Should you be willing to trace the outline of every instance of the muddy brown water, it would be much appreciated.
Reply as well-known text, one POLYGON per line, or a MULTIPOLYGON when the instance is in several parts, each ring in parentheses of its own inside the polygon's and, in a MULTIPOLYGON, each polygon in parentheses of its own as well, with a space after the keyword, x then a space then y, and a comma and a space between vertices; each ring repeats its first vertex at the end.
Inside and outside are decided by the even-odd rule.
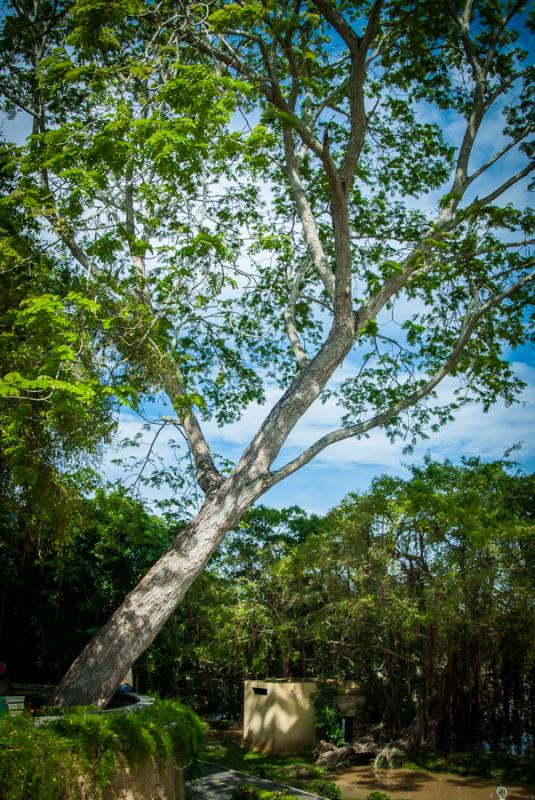
MULTIPOLYGON (((375 770, 369 766, 350 768, 337 774, 334 779, 346 800, 364 800, 371 791, 383 791, 393 800, 498 800, 499 796, 496 791, 499 785, 495 781, 479 778, 401 769, 375 770)), ((535 786, 515 786, 506 784, 507 800, 535 800, 535 786)))

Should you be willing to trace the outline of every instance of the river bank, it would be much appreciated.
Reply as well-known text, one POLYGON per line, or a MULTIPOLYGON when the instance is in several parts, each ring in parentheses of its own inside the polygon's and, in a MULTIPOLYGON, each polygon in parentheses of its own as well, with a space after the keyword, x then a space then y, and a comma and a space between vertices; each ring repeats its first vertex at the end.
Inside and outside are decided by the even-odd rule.
MULTIPOLYGON (((507 789, 507 800, 535 800, 535 783, 521 779, 506 780, 505 774, 519 774, 511 771, 507 773, 502 769, 511 758, 496 755, 493 771, 501 777, 481 777, 481 773, 490 775, 489 762, 490 754, 473 754, 474 762, 472 766, 480 768, 480 775, 467 774, 411 768, 375 769, 371 766, 353 766, 341 770, 327 771, 317 767, 310 756, 294 756, 272 755, 244 750, 241 729, 230 731, 211 731, 208 737, 207 750, 203 757, 207 760, 249 774, 306 790, 308 780, 321 777, 338 784, 345 800, 365 800, 371 791, 384 792, 393 800, 499 800, 495 790, 502 785, 507 789)), ((466 773, 471 771, 467 759, 470 754, 458 754, 455 766, 460 771, 461 762, 466 773)), ((523 774, 530 774, 525 768, 523 774)))
MULTIPOLYGON (((496 790, 500 784, 493 779, 457 775, 450 773, 435 773, 405 769, 374 769, 369 766, 359 766, 349 768, 332 776, 332 780, 339 786, 345 800, 364 800, 371 791, 380 791, 385 793, 393 800, 498 800, 496 790)), ((535 786, 516 786, 506 785, 507 793, 507 800, 535 800, 535 786)))

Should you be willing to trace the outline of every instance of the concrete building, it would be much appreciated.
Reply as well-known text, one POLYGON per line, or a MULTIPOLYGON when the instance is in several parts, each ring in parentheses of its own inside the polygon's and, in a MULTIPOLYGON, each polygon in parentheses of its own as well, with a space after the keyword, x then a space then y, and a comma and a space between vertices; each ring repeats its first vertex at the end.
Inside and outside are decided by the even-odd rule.
MULTIPOLYGON (((313 680, 306 681, 268 680, 264 681, 248 680, 244 682, 244 743, 249 749, 263 752, 278 753, 304 752, 312 749, 316 742, 316 733, 314 727, 314 696, 317 692, 318 682, 313 680)), ((354 682, 347 681, 335 684, 337 691, 335 702, 338 709, 343 731, 347 741, 351 741, 358 735, 365 701, 358 685, 354 682)))

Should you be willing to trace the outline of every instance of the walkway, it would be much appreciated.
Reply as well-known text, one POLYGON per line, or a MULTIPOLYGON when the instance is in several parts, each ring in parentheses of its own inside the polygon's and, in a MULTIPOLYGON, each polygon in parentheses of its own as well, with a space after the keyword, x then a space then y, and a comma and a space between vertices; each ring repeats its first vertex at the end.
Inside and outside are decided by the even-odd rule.
POLYGON ((262 789, 270 791, 281 791, 302 800, 324 800, 324 799, 298 789, 248 775, 208 762, 199 762, 197 768, 201 774, 187 781, 186 788, 189 795, 195 800, 228 800, 233 789, 238 785, 244 783, 262 789))

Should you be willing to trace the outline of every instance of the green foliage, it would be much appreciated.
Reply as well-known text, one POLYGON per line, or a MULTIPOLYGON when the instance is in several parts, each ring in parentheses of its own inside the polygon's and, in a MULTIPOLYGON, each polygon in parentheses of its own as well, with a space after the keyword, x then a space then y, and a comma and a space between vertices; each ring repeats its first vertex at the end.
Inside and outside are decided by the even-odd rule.
MULTIPOLYGON (((320 676, 358 680, 367 698, 369 719, 382 721, 392 739, 418 719, 428 720, 430 726, 416 729, 424 742, 435 730, 437 747, 464 749, 486 739, 495 750, 519 739, 529 721, 535 624, 532 601, 534 581, 533 476, 525 477, 501 461, 490 465, 474 459, 462 465, 429 461, 413 469, 411 479, 378 478, 368 493, 350 496, 322 520, 295 509, 254 508, 232 533, 139 664, 136 673, 144 688, 184 696, 203 711, 239 717, 242 699, 242 679, 251 675, 305 678, 320 676), (508 697, 516 698, 515 716, 507 718, 508 697), (433 699, 441 691, 443 713, 438 713, 433 699)), ((13 612, 3 621, 7 663, 34 664, 32 679, 57 680, 92 632, 98 629, 176 534, 178 528, 155 517, 122 492, 98 490, 94 499, 84 501, 77 527, 69 533, 72 544, 59 564, 49 557, 34 565, 24 561, 24 537, 7 515, 3 519, 2 555, 6 597, 13 612)), ((325 705, 324 731, 319 734, 335 740, 341 731, 331 698, 325 705)), ((263 770, 263 757, 248 753, 251 766, 263 770)), ((265 777, 286 780, 281 771, 265 777)), ((231 766, 242 769, 241 755, 231 766)))
POLYGON ((238 785, 232 790, 231 795, 232 800, 291 800, 292 795, 284 792, 285 791, 270 791, 258 788, 252 785, 243 783, 238 785))
POLYGON ((324 779, 316 779, 307 784, 307 790, 311 793, 316 794, 329 800, 342 800, 342 792, 335 782, 324 779))
POLYGON ((236 786, 232 791, 231 796, 232 800, 258 800, 259 796, 259 790, 254 786, 247 784, 243 783, 236 786))
MULTIPOLYGON (((242 679, 248 677, 345 678, 359 681, 366 697, 368 720, 383 721, 387 735, 395 739, 412 726, 412 742, 438 739, 435 746, 462 750, 488 740, 496 751, 519 739, 530 723, 529 699, 535 691, 532 674, 535 621, 531 599, 534 583, 533 476, 523 476, 505 462, 487 463, 474 459, 459 465, 429 461, 413 469, 409 480, 387 477, 377 478, 368 492, 349 496, 322 520, 300 519, 296 536, 290 530, 299 519, 294 510, 282 522, 277 511, 257 508, 227 540, 205 574, 195 584, 182 609, 171 618, 152 651, 153 680, 164 679, 166 688, 185 691, 208 711, 240 717, 242 679), (515 717, 508 714, 508 697, 517 697, 515 717), (421 728, 416 720, 428 720, 421 728)), ((340 730, 334 709, 330 710, 334 737, 340 730)))
MULTIPOLYGON (((21 513, 15 518, 4 516, 0 517, 3 534, 0 549, 3 566, 2 589, 12 611, 4 617, 2 635, 5 658, 19 673, 27 669, 27 680, 58 681, 71 660, 75 657, 92 633, 99 629, 124 597, 168 546, 177 529, 147 511, 141 503, 128 496, 124 490, 111 491, 93 487, 94 495, 91 499, 77 497, 75 520, 69 518, 65 542, 59 556, 54 552, 31 549, 25 518, 21 513)), ((41 533, 44 539, 49 535, 45 528, 41 533)))
POLYGON ((223 31, 238 27, 249 26, 259 21, 263 17, 264 9, 262 5, 258 3, 247 2, 246 4, 227 3, 223 9, 213 11, 208 18, 210 24, 214 31, 223 31))
MULTIPOLYGON (((53 247, 70 279, 84 270, 99 309, 81 320, 105 351, 119 398, 134 404, 164 387, 158 364, 173 364, 186 393, 182 401, 222 424, 237 420, 250 403, 263 403, 267 379, 286 387, 299 372, 286 335, 284 318, 293 274, 302 275, 295 309, 295 328, 312 355, 324 339, 330 302, 310 260, 285 167, 283 135, 306 139, 298 169, 329 269, 336 269, 336 234, 324 211, 331 201, 323 160, 309 143, 328 140, 333 166, 340 169, 353 137, 349 58, 333 59, 333 42, 344 43, 330 21, 312 5, 296 14, 281 2, 189 4, 179 19, 170 0, 153 7, 140 0, 77 0, 58 16, 47 2, 20 13, 8 2, 0 34, 6 54, 0 86, 13 86, 2 100, 8 113, 30 111, 36 124, 26 143, 9 149, 10 203, 24 209, 40 248, 53 247), (229 123, 238 110, 248 122, 242 133, 229 123), (264 208, 261 189, 269 185, 274 201, 264 208), (27 44, 35 34, 43 47, 32 50, 27 44), (237 50, 231 64, 226 36, 237 50), (243 280, 243 260, 252 279, 243 280)), ((345 411, 344 422, 355 423, 406 402, 444 365, 473 310, 474 292, 489 311, 453 367, 459 390, 445 407, 418 402, 410 414, 392 414, 386 424, 390 437, 405 435, 408 446, 446 422, 464 403, 477 401, 487 408, 500 397, 511 404, 523 385, 502 355, 531 339, 522 311, 532 295, 528 284, 493 304, 530 265, 521 244, 532 237, 533 218, 495 198, 486 202, 465 199, 465 187, 449 185, 463 140, 454 141, 479 96, 473 59, 480 59, 487 72, 482 100, 490 125, 500 125, 508 143, 518 139, 519 164, 530 157, 531 80, 523 47, 523 19, 507 14, 506 4, 482 2, 474 3, 468 33, 440 3, 415 15, 409 3, 384 4, 374 44, 383 41, 363 79, 362 94, 371 111, 361 131, 364 141, 347 199, 356 313, 397 275, 401 286, 389 303, 412 301, 409 323, 390 323, 390 307, 366 324, 353 353, 359 364, 353 376, 330 388, 345 411), (492 110, 495 99, 506 103, 503 118, 492 110), (408 265, 416 269, 409 282, 402 278, 408 265), (443 214, 455 212, 444 228, 443 214)), ((61 376, 21 364, 1 375, 6 396, 50 389, 52 400, 83 417, 106 383, 71 360, 78 346, 53 325, 54 359, 61 362, 61 376)), ((344 7, 346 23, 361 37, 372 3, 344 7)), ((484 163, 487 153, 477 140, 471 161, 484 163)), ((17 248, 9 239, 3 243, 7 263, 17 248)), ((49 314, 42 329, 57 321, 49 314)))
POLYGON ((182 768, 192 762, 199 753, 202 741, 202 725, 198 717, 189 709, 173 701, 157 701, 154 706, 141 712, 107 714, 85 709, 73 709, 45 727, 35 727, 31 717, 24 715, 17 717, 3 716, 0 720, 0 781, 4 800, 52 800, 78 796, 78 785, 81 780, 97 796, 107 783, 122 757, 130 763, 139 763, 149 758, 164 761, 171 758, 182 768))
MULTIPOLYGON (((221 425, 237 421, 251 404, 263 405, 273 383, 286 390, 274 419, 282 440, 311 401, 333 397, 342 410, 342 425, 383 425, 390 439, 403 436, 408 447, 435 431, 468 402, 513 404, 524 385, 507 355, 534 339, 525 310, 533 298, 532 258, 533 215, 503 199, 508 188, 522 190, 529 171, 533 73, 523 49, 523 5, 473 0, 468 19, 456 18, 457 4, 423 4, 418 14, 408 2, 340 4, 340 18, 306 2, 293 10, 280 1, 201 4, 123 0, 80 0, 66 5, 39 0, 32 4, 8 2, 0 26, 0 92, 5 113, 28 120, 26 141, 2 148, 0 269, 9 289, 0 300, 0 469, 6 525, 13 532, 13 516, 38 545, 52 532, 56 551, 64 550, 77 494, 68 478, 109 439, 120 403, 138 408, 165 395, 180 420, 194 412, 221 425), (339 325, 341 289, 355 287, 347 324, 339 325), (455 386, 445 403, 436 402, 435 389, 447 374, 455 386), (355 371, 327 387, 342 359, 355 371), (311 358, 307 368, 295 353, 295 336, 311 358), (325 275, 336 276, 335 303, 325 275), (310 393, 297 391, 305 370, 310 393), (502 134, 502 151, 490 147, 502 134)), ((527 596, 532 564, 514 557, 532 546, 532 534, 513 513, 475 523, 450 503, 456 491, 474 512, 477 487, 462 493, 454 469, 415 472, 411 486, 380 480, 366 497, 349 499, 325 524, 340 524, 338 536, 307 532, 306 541, 246 541, 243 555, 261 566, 239 583, 230 558, 198 584, 202 602, 174 619, 152 661, 169 662, 167 684, 176 687, 178 672, 191 683, 203 665, 203 681, 244 673, 358 674, 377 698, 389 683, 402 708, 388 707, 388 729, 397 730, 418 710, 455 719, 455 708, 472 707, 469 738, 477 739, 479 702, 491 709, 492 682, 482 700, 470 694, 479 655, 491 671, 491 647, 478 629, 498 629, 510 665, 514 639, 522 641, 522 682, 527 680, 532 650, 512 611, 533 622, 527 596), (227 618, 218 603, 207 636, 191 642, 205 604, 220 595, 232 610, 227 618), (451 713, 428 706, 436 691, 446 691, 451 713), (435 477, 449 502, 442 508, 430 487, 435 477), (360 667, 353 656, 358 644, 368 649, 360 667), (510 524, 515 532, 506 543, 499 532, 510 524), (418 655, 416 642, 434 642, 418 655)), ((484 720, 497 742, 511 721, 505 716, 484 720)), ((479 469, 482 488, 508 483, 479 469)), ((436 721, 426 716, 420 740, 433 736, 436 721)), ((184 476, 171 467, 173 485, 183 487, 184 476)))
POLYGON ((150 686, 167 693, 185 692, 188 697, 214 713, 235 716, 240 705, 243 692, 241 677, 248 677, 253 671, 260 674, 290 675, 300 664, 299 638, 301 627, 299 613, 294 615, 291 609, 292 596, 287 596, 289 585, 284 572, 278 573, 278 564, 321 523, 319 518, 295 507, 280 510, 259 506, 250 510, 234 530, 230 532, 206 571, 195 583, 195 589, 186 596, 184 604, 164 628, 145 661, 144 671, 150 686))
POLYGON ((391 798, 388 794, 381 791, 371 791, 367 796, 366 800, 391 800, 391 798))
POLYGON ((291 755, 279 755, 245 750, 242 744, 238 744, 235 739, 225 738, 222 735, 221 739, 210 739, 210 748, 202 755, 203 759, 243 773, 268 780, 272 782, 295 786, 307 792, 312 780, 321 779, 325 777, 325 769, 315 766, 311 754, 291 755))
POLYGON ((61 255, 38 242, 31 217, 21 211, 18 203, 9 190, 14 188, 9 148, 2 146, 0 152, 0 204, 3 214, 0 230, 0 272, 2 276, 2 292, 0 296, 0 468, 3 478, 0 482, 0 514, 14 514, 23 519, 27 538, 41 550, 60 552, 66 545, 70 520, 79 512, 81 492, 88 486, 88 474, 82 470, 95 459, 115 428, 113 396, 126 396, 119 390, 116 394, 104 377, 96 350, 106 324, 101 315, 99 304, 85 292, 78 277, 70 274, 61 255))
POLYGON ((336 746, 340 746, 344 744, 344 739, 339 717, 335 704, 336 688, 332 685, 324 683, 320 683, 317 692, 314 697, 314 727, 319 738, 331 743, 336 746))

